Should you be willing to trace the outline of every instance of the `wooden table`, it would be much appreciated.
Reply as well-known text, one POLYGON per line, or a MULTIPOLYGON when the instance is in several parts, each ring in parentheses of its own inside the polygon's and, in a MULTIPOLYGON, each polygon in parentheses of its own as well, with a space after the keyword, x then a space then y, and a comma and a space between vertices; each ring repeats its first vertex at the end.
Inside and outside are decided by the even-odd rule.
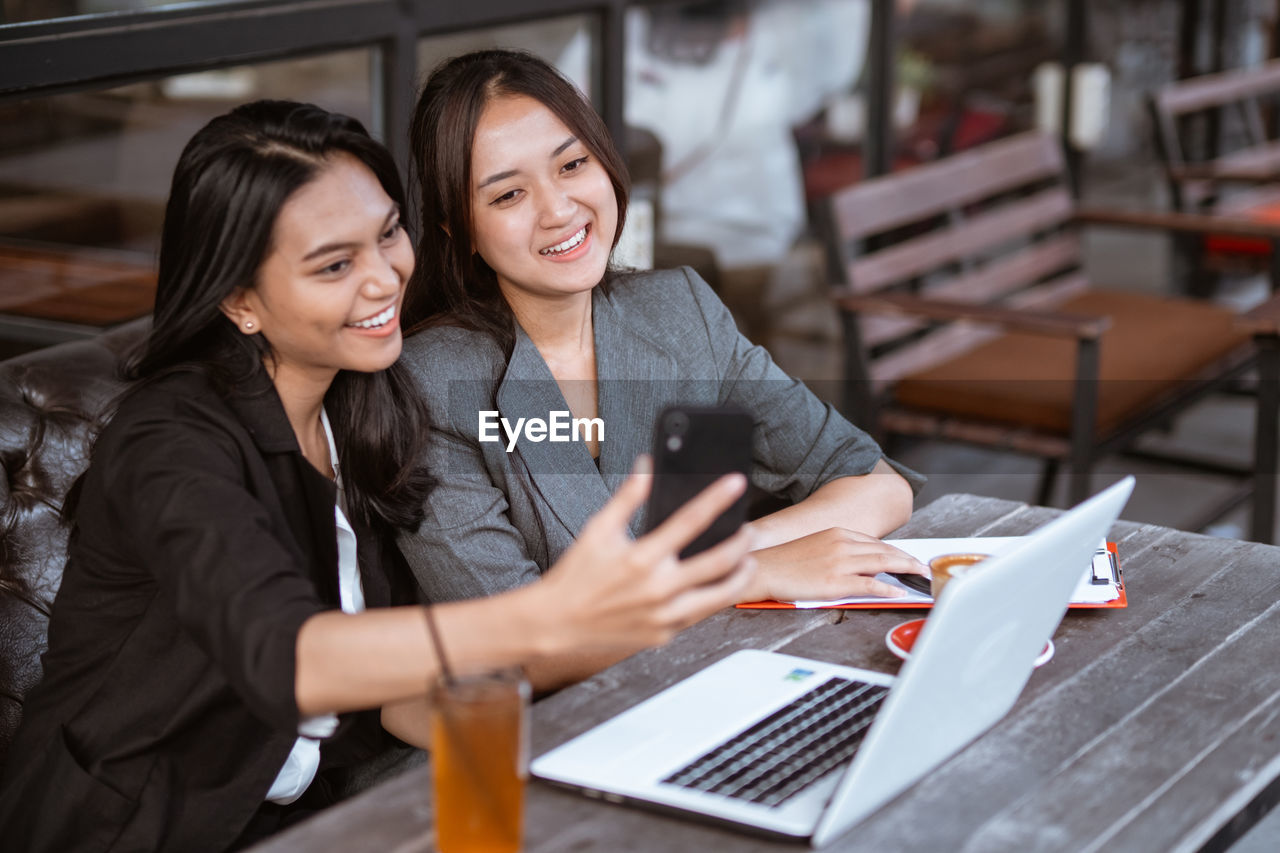
POLYGON ((154 304, 156 284, 155 262, 151 258, 133 253, 100 249, 22 245, 0 241, 0 339, 47 345, 91 337, 150 313, 154 304))
MULTIPOLYGON (((1127 584, 1129 606, 1126 610, 1071 611, 1055 635, 1056 657, 1034 673, 1013 711, 993 729, 826 849, 878 851, 1189 851, 1227 847, 1280 798, 1280 548, 1201 536, 1160 527, 1121 522, 1113 530, 1127 584)), ((891 673, 900 665, 882 643, 886 630, 910 615, 900 611, 724 611, 688 630, 663 649, 642 653, 533 706, 533 754, 540 754, 738 648, 772 649, 891 673)), ((528 790, 525 851, 662 851, 795 851, 803 847, 592 800, 533 781, 528 790)), ((270 841, 260 851, 376 850, 403 853, 433 850, 428 769, 419 767, 270 841)), ((904 536, 1016 535, 1029 532, 1060 511, 1006 501, 954 494, 926 506, 900 533, 904 536)))

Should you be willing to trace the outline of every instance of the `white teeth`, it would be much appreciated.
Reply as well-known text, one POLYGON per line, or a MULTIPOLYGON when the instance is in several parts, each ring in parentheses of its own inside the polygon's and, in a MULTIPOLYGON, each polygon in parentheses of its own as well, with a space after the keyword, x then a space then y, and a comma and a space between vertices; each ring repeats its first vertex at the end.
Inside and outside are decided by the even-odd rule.
POLYGON ((582 229, 566 240, 554 246, 540 250, 540 254, 547 255, 565 253, 575 248, 585 240, 586 234, 586 225, 582 229))
POLYGON ((369 319, 346 325, 353 327, 369 329, 379 328, 389 322, 395 315, 396 310, 394 304, 382 312, 369 319))

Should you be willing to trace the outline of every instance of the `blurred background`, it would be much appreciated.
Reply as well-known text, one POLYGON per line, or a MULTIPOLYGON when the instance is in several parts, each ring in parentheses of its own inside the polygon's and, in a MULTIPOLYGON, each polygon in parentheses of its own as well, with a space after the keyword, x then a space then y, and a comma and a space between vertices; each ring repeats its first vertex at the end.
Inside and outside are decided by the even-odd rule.
MULTIPOLYGON (((1276 53, 1277 2, 1264 0, 715 0, 703 2, 642 2, 635 0, 500 0, 448 5, 424 0, 200 0, 168 5, 140 0, 3 0, 0 4, 0 356, 87 336, 148 313, 165 193, 179 150, 196 128, 234 104, 266 96, 305 100, 358 117, 405 162, 408 117, 420 78, 444 57, 481 46, 521 46, 552 61, 590 96, 627 154, 636 191, 618 262, 639 267, 690 264, 719 291, 750 338, 768 347, 782 366, 834 401, 844 374, 840 319, 829 297, 834 275, 819 213, 834 193, 863 181, 980 148, 987 143, 1037 128, 1061 139, 1073 193, 1082 200, 1159 211, 1178 207, 1148 104, 1161 87, 1202 75, 1264 67, 1276 53)), ((1245 535, 1244 504, 1204 526, 1197 519, 1232 487, 1227 478, 1116 458, 1094 469, 1098 486, 1131 470, 1146 474, 1126 517, 1229 536, 1245 535)), ((921 502, 954 490, 1032 501, 1042 470, 1035 458, 947 443, 905 441, 893 452, 932 477, 921 502)), ((1155 293, 1193 291, 1186 244, 1163 232, 1103 231, 1083 235, 1085 267, 1097 285, 1155 293)), ((1208 401, 1160 431, 1156 445, 1210 445, 1220 459, 1248 468, 1253 456, 1253 403, 1242 395, 1208 401)), ((1211 298, 1243 309, 1267 297, 1268 261, 1215 266, 1211 298)), ((1203 160, 1253 130, 1247 118, 1227 112, 1198 129, 1203 160)), ((1266 104, 1267 131, 1277 110, 1266 104)))

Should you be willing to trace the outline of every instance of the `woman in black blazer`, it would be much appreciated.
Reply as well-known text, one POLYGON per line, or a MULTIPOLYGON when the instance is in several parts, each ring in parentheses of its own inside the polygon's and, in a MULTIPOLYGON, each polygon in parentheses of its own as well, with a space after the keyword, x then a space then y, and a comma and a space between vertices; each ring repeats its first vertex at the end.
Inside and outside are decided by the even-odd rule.
POLYGON ((403 194, 392 158, 354 120, 287 102, 258 102, 217 118, 193 137, 178 162, 164 225, 153 329, 129 371, 135 382, 95 446, 89 469, 67 500, 74 525, 63 583, 53 607, 43 679, 29 696, 0 790, 0 835, 7 849, 30 851, 218 851, 238 848, 332 801, 331 774, 381 748, 389 735, 424 744, 423 693, 442 668, 424 620, 434 616, 450 662, 459 671, 522 663, 584 647, 630 650, 662 641, 678 628, 734 600, 750 577, 748 532, 684 564, 673 555, 745 488, 727 477, 653 535, 632 542, 625 525, 645 497, 645 478, 634 476, 542 583, 486 601, 419 608, 389 534, 417 522, 431 480, 418 466, 427 415, 399 368, 399 309, 415 261, 402 222, 403 194))

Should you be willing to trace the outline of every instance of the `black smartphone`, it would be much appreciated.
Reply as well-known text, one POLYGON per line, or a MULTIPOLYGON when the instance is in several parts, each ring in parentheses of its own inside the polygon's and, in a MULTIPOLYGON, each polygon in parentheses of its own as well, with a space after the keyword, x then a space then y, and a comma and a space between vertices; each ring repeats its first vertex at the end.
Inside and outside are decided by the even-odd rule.
MULTIPOLYGON (((734 406, 712 407, 672 405, 662 410, 655 422, 653 446, 654 480, 649 498, 646 519, 647 530, 654 529, 705 488, 725 474, 737 472, 747 475, 750 468, 753 419, 747 410, 734 406)), ((701 534, 680 552, 680 558, 687 558, 717 544, 732 535, 746 520, 747 501, 745 493, 701 534)))
POLYGON ((932 586, 930 577, 909 573, 889 573, 889 575, 897 580, 905 586, 917 592, 927 595, 932 596, 932 586))

